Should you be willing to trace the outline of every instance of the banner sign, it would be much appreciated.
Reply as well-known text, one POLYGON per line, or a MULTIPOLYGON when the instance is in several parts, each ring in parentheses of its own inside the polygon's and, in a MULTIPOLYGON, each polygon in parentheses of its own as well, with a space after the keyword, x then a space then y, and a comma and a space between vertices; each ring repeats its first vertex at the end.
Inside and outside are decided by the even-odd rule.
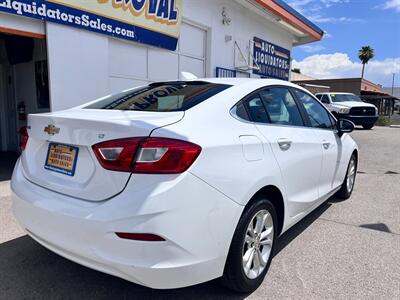
POLYGON ((29 17, 76 27, 112 36, 171 50, 175 50, 179 36, 182 17, 182 0, 38 0, 34 1, 20 0, 0 0, 0 11, 23 16, 29 17))
POLYGON ((253 52, 254 60, 253 64, 255 68, 252 73, 265 77, 285 80, 287 81, 289 80, 290 66, 290 51, 286 49, 271 43, 258 38, 254 36, 254 54, 253 52))

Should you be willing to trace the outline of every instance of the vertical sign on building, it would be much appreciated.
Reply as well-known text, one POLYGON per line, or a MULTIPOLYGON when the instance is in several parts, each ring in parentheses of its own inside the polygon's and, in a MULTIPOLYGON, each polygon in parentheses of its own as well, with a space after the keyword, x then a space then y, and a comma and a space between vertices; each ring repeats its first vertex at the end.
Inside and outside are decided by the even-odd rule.
POLYGON ((253 63, 255 68, 254 67, 253 73, 259 75, 263 77, 279 79, 285 80, 289 81, 290 65, 290 51, 286 49, 279 46, 256 37, 254 37, 254 49, 253 55, 254 59, 253 63))

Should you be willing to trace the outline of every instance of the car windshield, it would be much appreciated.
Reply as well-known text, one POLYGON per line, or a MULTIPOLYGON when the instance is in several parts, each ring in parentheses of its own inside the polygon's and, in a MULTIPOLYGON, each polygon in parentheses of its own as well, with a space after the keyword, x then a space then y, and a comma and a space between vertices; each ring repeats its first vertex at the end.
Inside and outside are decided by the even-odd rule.
POLYGON ((174 82, 154 83, 147 86, 134 89, 106 97, 85 107, 87 109, 102 109, 119 110, 142 111, 154 111, 159 112, 180 111, 184 111, 200 103, 232 86, 229 85, 212 83, 199 81, 185 82, 174 82))
POLYGON ((330 94, 331 98, 333 102, 347 102, 351 101, 362 102, 362 100, 357 96, 353 94, 330 94))

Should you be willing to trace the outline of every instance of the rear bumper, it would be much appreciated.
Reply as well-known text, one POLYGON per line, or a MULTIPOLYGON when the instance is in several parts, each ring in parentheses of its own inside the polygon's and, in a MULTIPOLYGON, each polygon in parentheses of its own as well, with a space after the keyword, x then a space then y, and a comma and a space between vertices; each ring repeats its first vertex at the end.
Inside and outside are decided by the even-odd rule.
POLYGON ((339 119, 346 119, 351 121, 356 125, 375 124, 378 119, 378 116, 356 116, 343 114, 339 114, 339 119))
POLYGON ((135 176, 121 194, 110 200, 100 203, 82 201, 47 190, 30 182, 23 176, 19 161, 12 177, 13 205, 14 214, 21 225, 33 239, 58 254, 87 267, 126 279, 139 284, 153 288, 177 288, 196 284, 216 278, 222 275, 227 254, 232 237, 243 208, 190 173, 170 177, 161 183, 159 176, 135 176), (132 232, 157 234, 165 238, 166 242, 143 242, 119 239, 114 232, 132 232))

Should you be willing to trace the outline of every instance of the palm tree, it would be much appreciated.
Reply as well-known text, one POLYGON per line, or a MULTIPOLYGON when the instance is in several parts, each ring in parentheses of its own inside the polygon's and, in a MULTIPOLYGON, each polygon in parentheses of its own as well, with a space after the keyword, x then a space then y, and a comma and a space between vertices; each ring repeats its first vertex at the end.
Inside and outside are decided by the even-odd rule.
POLYGON ((372 59, 374 56, 374 49, 369 46, 362 46, 358 53, 358 56, 361 61, 363 66, 362 69, 362 79, 364 76, 365 64, 367 64, 371 58, 372 59))

